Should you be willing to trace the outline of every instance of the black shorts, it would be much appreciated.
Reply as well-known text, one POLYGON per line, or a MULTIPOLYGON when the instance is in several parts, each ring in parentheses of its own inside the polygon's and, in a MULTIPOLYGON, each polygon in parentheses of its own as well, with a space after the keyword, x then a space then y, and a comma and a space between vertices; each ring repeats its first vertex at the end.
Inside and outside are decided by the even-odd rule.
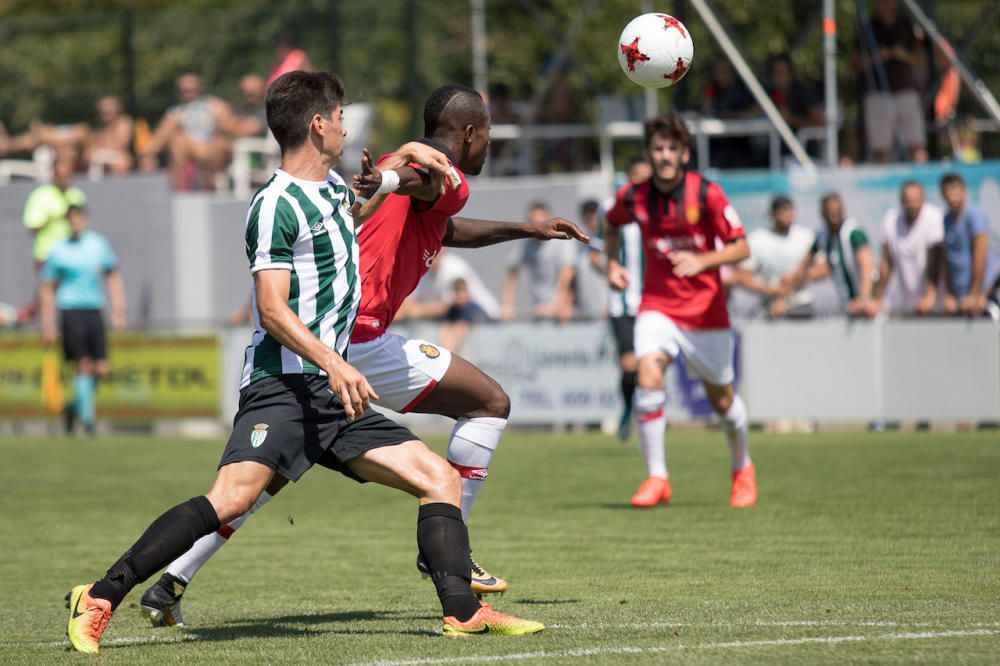
POLYGON ((104 322, 101 311, 97 309, 67 309, 60 311, 60 326, 64 356, 67 361, 78 361, 84 358, 95 360, 105 360, 107 356, 107 349, 104 322))
POLYGON ((418 439, 412 432, 371 409, 355 421, 348 421, 341 400, 329 391, 327 377, 315 375, 284 375, 259 379, 242 390, 233 429, 218 467, 237 462, 254 461, 266 465, 292 481, 297 481, 314 463, 338 471, 360 482, 365 482, 349 471, 345 464, 368 450, 418 439))
POLYGON ((634 340, 635 316, 610 317, 611 327, 614 335, 619 357, 627 353, 634 351, 634 340))

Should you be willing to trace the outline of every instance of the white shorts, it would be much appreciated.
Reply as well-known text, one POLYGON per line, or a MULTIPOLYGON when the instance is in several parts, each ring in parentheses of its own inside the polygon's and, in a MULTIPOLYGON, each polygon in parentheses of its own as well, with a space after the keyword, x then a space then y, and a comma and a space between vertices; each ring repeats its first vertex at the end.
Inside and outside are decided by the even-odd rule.
POLYGON ((701 330, 690 330, 680 327, 664 314, 654 311, 642 311, 637 317, 635 327, 635 352, 637 359, 649 354, 662 352, 674 359, 683 356, 685 368, 709 385, 726 386, 734 381, 733 357, 734 341, 731 329, 701 330))
POLYGON ((424 340, 413 340, 391 333, 386 333, 374 340, 350 344, 347 361, 365 376, 380 399, 374 403, 400 413, 411 411, 429 394, 445 374, 451 362, 451 352, 437 345, 424 340))

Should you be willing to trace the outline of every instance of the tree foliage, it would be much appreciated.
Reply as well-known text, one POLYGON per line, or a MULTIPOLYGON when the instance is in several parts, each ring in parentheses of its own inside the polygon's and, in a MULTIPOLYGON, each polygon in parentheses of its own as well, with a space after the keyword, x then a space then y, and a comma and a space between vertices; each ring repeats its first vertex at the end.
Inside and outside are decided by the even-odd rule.
MULTIPOLYGON (((35 116, 55 124, 91 119, 95 97, 111 92, 131 101, 133 112, 154 122, 172 101, 174 77, 187 69, 200 72, 207 90, 235 101, 238 78, 249 71, 265 74, 271 65, 273 38, 285 30, 293 35, 317 66, 334 69, 344 78, 351 98, 374 102, 380 110, 375 137, 386 144, 405 136, 415 111, 413 101, 443 82, 472 83, 469 1, 463 0, 292 0, 278 3, 261 0, 0 0, 0 117, 11 130, 23 129, 35 116), (406 20, 408 2, 415 2, 416 16, 412 26, 406 20)), ((642 95, 619 71, 614 49, 620 29, 643 8, 641 0, 486 0, 490 80, 508 83, 519 99, 531 99, 545 82, 546 66, 566 43, 584 116, 594 117, 593 99, 601 95, 642 95)), ((822 43, 818 0, 713 0, 718 12, 758 72, 769 54, 789 50, 802 76, 818 81, 822 78, 822 43)), ((696 46, 695 67, 680 88, 660 93, 661 106, 696 103, 708 71, 707 64, 719 51, 701 20, 684 0, 658 0, 657 10, 680 14, 692 32, 696 46)), ((965 57, 994 91, 1000 87, 1000 16, 996 14, 965 57)), ((847 57, 856 44, 855 0, 837 0, 840 86, 851 111, 854 74, 847 57)), ((924 1, 949 35, 963 35, 976 26, 985 3, 980 0, 924 1)), ((962 105, 975 110, 966 94, 962 105)))

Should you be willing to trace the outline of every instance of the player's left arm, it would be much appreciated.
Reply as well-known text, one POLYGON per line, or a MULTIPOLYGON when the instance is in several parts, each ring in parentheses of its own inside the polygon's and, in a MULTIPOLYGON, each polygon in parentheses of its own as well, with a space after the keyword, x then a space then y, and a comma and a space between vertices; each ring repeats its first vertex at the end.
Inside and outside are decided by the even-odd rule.
POLYGON ((429 145, 418 142, 409 142, 401 146, 375 166, 367 149, 363 149, 362 172, 353 177, 354 189, 359 197, 374 200, 393 192, 403 196, 410 196, 426 201, 434 201, 449 188, 457 188, 461 183, 460 178, 444 154, 429 145))
POLYGON ((988 255, 989 235, 988 228, 972 236, 972 278, 969 293, 960 299, 959 307, 964 313, 978 316, 984 311, 987 303, 987 296, 984 286, 988 255))
POLYGON ((508 241, 526 238, 533 238, 544 241, 556 239, 564 240, 575 239, 583 243, 589 243, 590 238, 572 222, 559 217, 551 218, 538 223, 526 222, 507 222, 456 217, 451 217, 448 221, 443 243, 446 247, 477 248, 508 241))

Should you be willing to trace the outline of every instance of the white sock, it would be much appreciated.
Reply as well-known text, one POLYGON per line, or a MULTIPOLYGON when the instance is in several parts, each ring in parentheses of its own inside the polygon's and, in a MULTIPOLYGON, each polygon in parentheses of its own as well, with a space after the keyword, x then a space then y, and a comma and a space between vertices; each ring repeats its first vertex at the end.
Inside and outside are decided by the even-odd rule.
POLYGON ((722 418, 722 425, 731 454, 731 470, 736 471, 744 468, 752 462, 749 454, 748 439, 748 413, 745 405, 740 396, 736 395, 730 408, 722 418))
POLYGON ((668 474, 665 458, 665 447, 664 440, 666 424, 665 410, 666 395, 664 390, 651 390, 639 387, 635 390, 634 401, 640 450, 646 462, 648 475, 652 477, 667 478, 668 474))
POLYGON ((272 497, 268 492, 264 490, 248 512, 236 518, 216 531, 201 538, 186 552, 170 564, 167 569, 168 573, 189 584, 195 575, 207 562, 228 540, 235 530, 242 526, 249 516, 269 501, 272 497))
POLYGON ((463 519, 467 524, 473 505, 488 475, 488 469, 507 423, 507 419, 494 417, 477 417, 469 419, 465 418, 458 419, 453 429, 447 451, 447 460, 462 476, 462 493, 461 508, 463 519))

